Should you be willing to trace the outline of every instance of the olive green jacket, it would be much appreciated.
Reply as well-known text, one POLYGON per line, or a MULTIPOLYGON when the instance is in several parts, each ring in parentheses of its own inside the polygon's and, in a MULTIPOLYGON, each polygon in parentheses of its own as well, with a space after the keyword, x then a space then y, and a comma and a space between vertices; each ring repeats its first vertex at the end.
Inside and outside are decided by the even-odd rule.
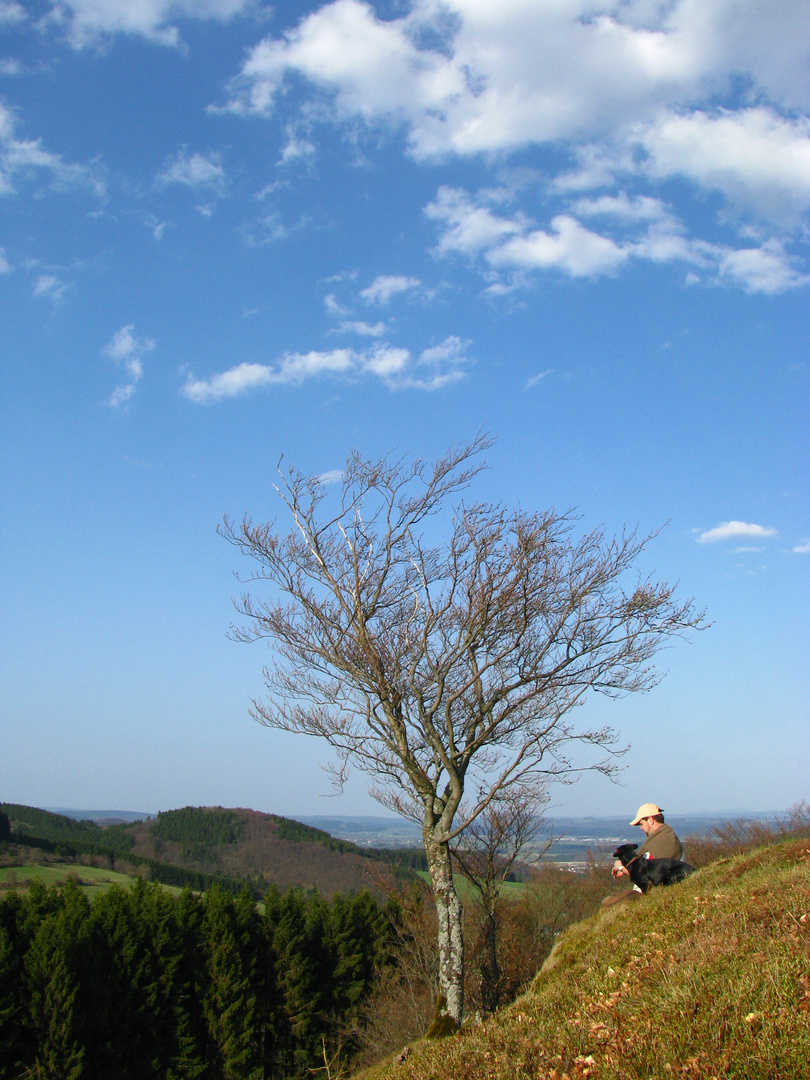
POLYGON ((683 859, 683 849, 680 841, 671 826, 664 824, 648 837, 645 842, 638 850, 637 854, 641 857, 646 857, 648 853, 650 858, 668 858, 683 859))

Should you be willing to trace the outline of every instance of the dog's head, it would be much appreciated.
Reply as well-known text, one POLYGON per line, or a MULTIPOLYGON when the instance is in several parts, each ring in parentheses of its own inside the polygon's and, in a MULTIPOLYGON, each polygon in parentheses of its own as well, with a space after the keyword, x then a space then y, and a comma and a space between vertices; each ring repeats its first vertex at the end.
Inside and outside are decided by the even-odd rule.
POLYGON ((637 845, 628 843, 616 848, 613 853, 613 858, 620 860, 625 867, 636 857, 637 845))

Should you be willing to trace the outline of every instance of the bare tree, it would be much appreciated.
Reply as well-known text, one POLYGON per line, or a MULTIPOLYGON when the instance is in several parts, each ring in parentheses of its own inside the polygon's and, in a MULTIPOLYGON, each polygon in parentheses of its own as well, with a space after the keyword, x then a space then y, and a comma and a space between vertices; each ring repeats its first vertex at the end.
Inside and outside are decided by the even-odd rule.
POLYGON ((450 451, 431 466, 419 460, 349 456, 338 491, 290 466, 276 489, 292 520, 289 533, 276 532, 275 521, 256 525, 248 515, 238 524, 225 518, 220 532, 258 566, 242 581, 273 585, 267 600, 245 592, 235 605, 245 622, 231 631, 236 640, 268 639, 275 647, 273 664, 263 672, 270 696, 254 703, 253 717, 269 726, 324 738, 336 751, 335 783, 351 763, 374 776, 373 795, 397 812, 420 822, 437 910, 440 982, 450 1015, 460 1024, 463 1011, 463 951, 461 907, 454 888, 449 845, 509 786, 541 777, 548 781, 592 768, 611 774, 616 735, 610 728, 578 729, 571 714, 589 690, 612 696, 649 690, 660 678, 649 662, 661 645, 703 622, 692 601, 677 601, 672 587, 639 577, 625 587, 625 578, 652 535, 640 539, 635 530, 608 541, 601 529, 577 537, 577 519, 568 512, 527 513, 481 502, 456 506, 445 541, 430 542, 435 517, 481 471, 488 438, 483 435, 450 451), (593 763, 574 759, 570 753, 585 744, 604 755, 593 763))
POLYGON ((503 987, 503 981, 498 956, 499 903, 504 885, 510 877, 517 861, 536 862, 548 851, 554 841, 547 823, 540 812, 549 800, 548 788, 541 782, 513 784, 499 791, 481 814, 471 822, 457 842, 451 846, 453 862, 478 893, 483 914, 478 952, 481 1004, 484 1012, 494 1012, 500 1003, 503 987))

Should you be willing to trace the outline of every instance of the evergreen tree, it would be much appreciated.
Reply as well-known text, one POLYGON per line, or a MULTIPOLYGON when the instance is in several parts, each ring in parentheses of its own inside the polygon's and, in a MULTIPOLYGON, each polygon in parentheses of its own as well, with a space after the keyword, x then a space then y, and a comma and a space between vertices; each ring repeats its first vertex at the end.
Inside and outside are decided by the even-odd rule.
POLYGON ((180 949, 178 963, 174 973, 174 995, 171 1005, 174 1022, 175 1049, 172 1061, 167 1073, 167 1080, 202 1080, 214 1076, 207 1063, 208 1036, 202 998, 205 975, 205 959, 202 937, 203 914, 201 901, 195 897, 187 885, 176 903, 176 923, 180 949))
POLYGON ((313 1003, 317 997, 316 962, 308 933, 312 928, 307 919, 307 901, 301 889, 290 889, 280 901, 276 922, 273 928, 272 945, 279 987, 282 993, 285 1021, 281 1034, 280 1056, 281 1076, 294 1077, 306 1074, 308 1068, 313 1062, 313 1052, 316 1046, 313 1030, 313 1003))
POLYGON ((219 1069, 223 1080, 262 1080, 262 1065, 259 984, 262 969, 258 917, 248 889, 235 900, 215 886, 206 894, 204 903, 208 982, 205 1004, 205 1012, 209 1032, 215 1045, 219 1069))
POLYGON ((382 961, 382 944, 387 934, 387 921, 372 896, 366 891, 350 897, 334 896, 331 912, 331 933, 335 959, 335 967, 332 975, 333 995, 333 1008, 339 1015, 353 1009, 371 988, 377 967, 382 961))
POLYGON ((23 959, 25 952, 19 930, 19 914, 22 901, 15 892, 0 902, 0 1080, 20 1074, 22 1063, 28 1059, 27 1052, 24 1001, 21 994, 23 959))
POLYGON ((25 969, 31 1025, 36 1036, 36 1052, 31 1072, 34 1077, 74 1080, 84 1076, 84 1061, 86 1050, 82 1036, 83 1025, 79 1004, 81 953, 85 945, 89 904, 77 886, 69 880, 57 900, 56 908, 41 921, 25 959, 25 969))

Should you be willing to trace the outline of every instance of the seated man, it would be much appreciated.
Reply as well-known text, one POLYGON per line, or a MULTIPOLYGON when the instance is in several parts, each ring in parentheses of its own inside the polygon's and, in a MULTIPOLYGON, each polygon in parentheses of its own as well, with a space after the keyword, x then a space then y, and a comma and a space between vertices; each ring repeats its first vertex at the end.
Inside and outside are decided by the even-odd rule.
MULTIPOLYGON (((639 809, 631 825, 640 827, 646 836, 646 840, 637 851, 638 857, 645 858, 683 858, 683 849, 680 841, 671 827, 665 824, 663 810, 654 803, 645 803, 639 809)), ((602 902, 601 907, 606 908, 625 901, 640 898, 643 894, 635 884, 632 889, 606 898, 602 902)), ((612 870, 613 877, 617 880, 623 877, 629 877, 629 873, 619 860, 615 860, 612 870)))

